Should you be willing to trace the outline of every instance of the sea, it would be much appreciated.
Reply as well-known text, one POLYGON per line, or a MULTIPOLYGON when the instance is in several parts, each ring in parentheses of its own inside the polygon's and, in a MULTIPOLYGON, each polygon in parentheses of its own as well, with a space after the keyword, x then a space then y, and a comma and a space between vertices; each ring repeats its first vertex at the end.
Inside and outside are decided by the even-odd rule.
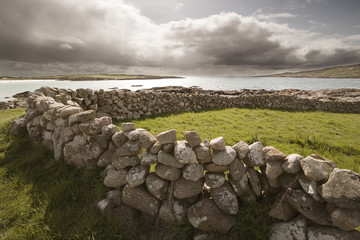
POLYGON ((89 88, 95 90, 102 89, 106 90, 117 89, 128 89, 134 91, 141 89, 148 89, 154 87, 177 86, 190 87, 194 86, 202 88, 206 90, 230 90, 253 89, 278 90, 287 89, 316 90, 346 88, 360 88, 360 79, 318 78, 287 78, 265 77, 186 77, 182 78, 157 79, 141 80, 112 80, 90 81, 68 81, 46 80, 0 80, 0 101, 4 101, 11 100, 14 94, 26 91, 33 91, 43 86, 71 89, 75 90, 79 88, 89 88))

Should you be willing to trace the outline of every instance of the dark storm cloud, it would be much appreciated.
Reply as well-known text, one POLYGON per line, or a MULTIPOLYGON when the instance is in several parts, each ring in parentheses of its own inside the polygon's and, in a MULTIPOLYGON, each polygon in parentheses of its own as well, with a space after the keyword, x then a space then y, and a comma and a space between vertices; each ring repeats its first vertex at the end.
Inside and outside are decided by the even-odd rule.
POLYGON ((167 74, 186 73, 190 74, 194 72, 204 74, 215 71, 222 72, 231 71, 241 73, 247 69, 260 70, 266 69, 271 70, 334 65, 359 62, 360 58, 359 45, 360 38, 355 36, 345 41, 341 36, 333 37, 325 37, 315 33, 291 28, 286 25, 270 22, 277 17, 296 17, 285 13, 277 15, 245 17, 235 13, 223 13, 199 19, 187 19, 159 25, 142 15, 139 10, 119 0, 35 0, 31 1, 15 0, 0 0, 0 76, 4 73, 25 73, 37 68, 39 72, 94 72, 98 71, 109 72, 124 71, 128 69, 145 69, 152 73, 169 69, 167 74))

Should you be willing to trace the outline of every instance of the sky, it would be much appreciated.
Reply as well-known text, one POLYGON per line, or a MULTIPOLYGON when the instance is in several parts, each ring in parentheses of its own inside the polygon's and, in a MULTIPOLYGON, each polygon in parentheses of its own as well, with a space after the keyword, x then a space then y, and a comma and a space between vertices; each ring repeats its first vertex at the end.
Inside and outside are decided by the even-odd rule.
POLYGON ((360 63, 360 0, 354 0, 181 0, 0 0, 0 76, 26 76, 60 74, 93 73, 118 73, 168 75, 240 76, 257 75, 279 72, 311 69, 360 63))

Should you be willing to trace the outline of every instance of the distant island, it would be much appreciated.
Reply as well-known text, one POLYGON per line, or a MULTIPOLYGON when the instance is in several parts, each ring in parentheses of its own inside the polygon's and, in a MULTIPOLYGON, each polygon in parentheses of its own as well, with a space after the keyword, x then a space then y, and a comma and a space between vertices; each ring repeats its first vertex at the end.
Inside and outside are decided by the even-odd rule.
POLYGON ((51 76, 21 77, 14 77, 6 76, 0 77, 0 80, 30 80, 28 79, 35 80, 54 80, 65 81, 63 80, 72 81, 87 81, 108 80, 139 80, 154 79, 175 78, 181 78, 183 77, 171 76, 165 76, 143 75, 137 75, 115 74, 82 74, 80 75, 55 75, 51 76))
POLYGON ((276 74, 259 76, 262 77, 284 77, 305 78, 360 78, 360 64, 355 64, 357 65, 340 66, 328 68, 323 69, 306 71, 294 72, 288 72, 276 74))

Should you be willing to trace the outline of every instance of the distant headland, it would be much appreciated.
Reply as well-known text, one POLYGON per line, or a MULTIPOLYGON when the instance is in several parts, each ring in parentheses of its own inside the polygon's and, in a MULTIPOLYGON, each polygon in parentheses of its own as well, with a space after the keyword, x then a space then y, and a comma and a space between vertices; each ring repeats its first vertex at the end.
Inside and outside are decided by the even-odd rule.
POLYGON ((360 78, 360 64, 359 64, 354 65, 340 66, 328 68, 323 69, 306 71, 294 72, 287 72, 283 73, 275 74, 260 76, 261 77, 283 77, 304 78, 360 78))

